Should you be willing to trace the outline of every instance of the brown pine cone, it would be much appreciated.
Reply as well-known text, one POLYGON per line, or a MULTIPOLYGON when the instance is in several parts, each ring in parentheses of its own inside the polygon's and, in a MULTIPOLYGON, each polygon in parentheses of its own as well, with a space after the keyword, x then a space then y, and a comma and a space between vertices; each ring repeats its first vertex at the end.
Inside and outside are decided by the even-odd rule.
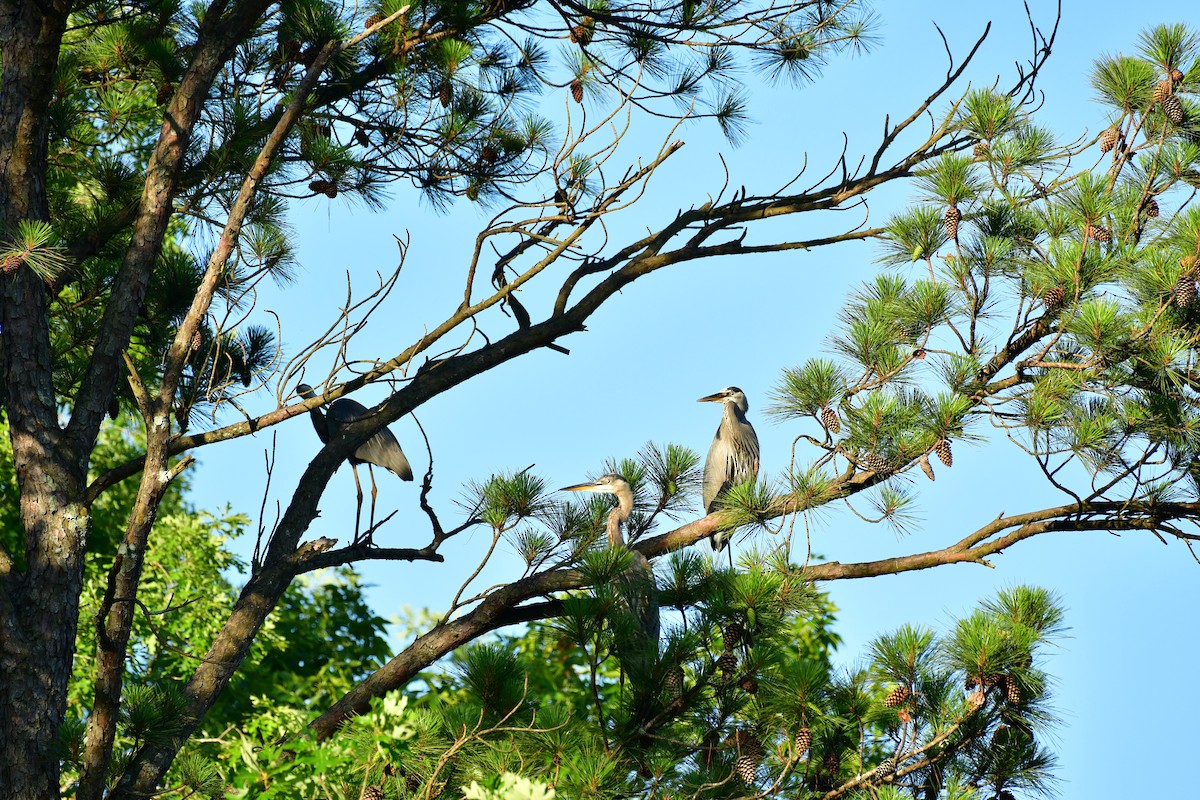
POLYGON ((337 185, 330 181, 320 180, 315 180, 309 183, 308 188, 315 193, 323 193, 329 198, 336 198, 338 193, 337 185))
POLYGON ((911 691, 908 686, 904 684, 900 684, 893 688, 884 699, 883 703, 886 708, 895 708, 906 702, 911 695, 911 691))

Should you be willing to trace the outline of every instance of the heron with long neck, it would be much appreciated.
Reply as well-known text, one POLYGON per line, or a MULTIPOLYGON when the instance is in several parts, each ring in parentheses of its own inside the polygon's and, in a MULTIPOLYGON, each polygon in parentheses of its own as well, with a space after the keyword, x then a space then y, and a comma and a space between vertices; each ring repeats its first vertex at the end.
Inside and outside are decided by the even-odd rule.
MULTIPOLYGON (((697 402, 720 402, 724 405, 722 419, 709 450, 704 469, 702 487, 703 507, 707 515, 717 510, 717 497, 732 486, 756 480, 759 468, 759 443, 755 430, 746 417, 749 406, 744 393, 738 387, 728 387, 719 392, 700 398, 697 402)), ((717 531, 709 538, 713 550, 719 552, 727 545, 731 531, 717 531)))
MULTIPOLYGON (((640 641, 634 645, 642 652, 625 654, 627 660, 647 665, 646 655, 657 657, 660 627, 659 611, 652 566, 640 551, 632 550, 632 562, 621 576, 623 595, 629 611, 639 623, 641 631, 640 641)), ((631 486, 622 476, 609 472, 592 481, 565 487, 562 491, 601 493, 615 495, 618 504, 608 514, 606 529, 609 545, 614 548, 626 548, 622 528, 632 515, 634 500, 631 486)))
MULTIPOLYGON (((347 459, 351 466, 357 492, 355 540, 359 538, 363 492, 357 472, 357 464, 367 463, 371 486, 370 531, 374 530, 374 520, 377 490, 373 474, 373 466, 380 466, 390 471, 405 481, 412 481, 414 477, 411 467, 396 438, 388 428, 384 427, 357 448, 347 459)), ((354 422, 369 416, 369 409, 357 401, 343 397, 332 402, 324 414, 319 407, 310 410, 310 417, 314 428, 321 442, 326 443, 341 434, 344 429, 354 422)), ((301 383, 295 389, 303 399, 311 399, 319 396, 309 385, 301 383)))

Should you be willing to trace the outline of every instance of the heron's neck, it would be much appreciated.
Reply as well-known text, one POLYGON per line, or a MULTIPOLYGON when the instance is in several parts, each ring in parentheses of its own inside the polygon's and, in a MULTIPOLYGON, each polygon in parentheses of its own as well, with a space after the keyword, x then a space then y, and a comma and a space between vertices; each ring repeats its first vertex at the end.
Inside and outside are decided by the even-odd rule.
POLYGON ((629 519, 633 510, 633 492, 626 487, 614 492, 619 504, 609 513, 607 524, 607 531, 610 547, 624 547, 624 541, 621 531, 621 525, 629 519))
POLYGON ((319 438, 322 443, 327 443, 329 438, 328 423, 326 416, 318 406, 310 410, 310 418, 319 438))
POLYGON ((724 402, 724 416, 727 421, 741 423, 746 421, 745 413, 747 409, 742 409, 736 402, 724 402))

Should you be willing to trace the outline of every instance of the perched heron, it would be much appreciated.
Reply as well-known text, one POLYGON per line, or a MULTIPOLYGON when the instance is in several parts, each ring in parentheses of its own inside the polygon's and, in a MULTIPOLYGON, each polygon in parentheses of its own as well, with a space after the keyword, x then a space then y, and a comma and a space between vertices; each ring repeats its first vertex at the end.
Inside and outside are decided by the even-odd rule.
MULTIPOLYGON (((659 610, 652 567, 644 555, 636 550, 631 550, 633 560, 621 577, 622 591, 631 614, 640 624, 640 641, 629 643, 637 653, 620 653, 627 661, 647 667, 653 662, 646 659, 647 655, 657 656, 660 628, 659 610)), ((632 514, 634 502, 631 486, 622 476, 609 472, 593 481, 565 487, 561 491, 580 491, 616 495, 617 503, 607 517, 607 537, 612 548, 625 548, 621 527, 632 514)), ((618 650, 625 649, 618 638, 618 650)))
MULTIPOLYGON (((729 387, 719 392, 700 398, 697 402, 723 402, 723 416, 707 455, 703 476, 702 492, 704 512, 708 514, 716 510, 716 499, 720 493, 732 486, 756 479, 759 468, 759 442, 753 427, 747 419, 748 403, 742 390, 736 387, 729 387)), ((709 538, 714 551, 720 552, 727 544, 732 532, 719 530, 709 538)))
MULTIPOLYGON (((353 472, 357 493, 356 523, 355 536, 357 541, 360 524, 363 493, 357 472, 357 464, 366 463, 372 487, 371 496, 370 525, 373 530, 377 490, 372 467, 376 465, 391 471, 404 481, 412 481, 414 477, 411 467, 396 438, 385 426, 353 452, 348 459, 353 472)), ((336 400, 329 405, 327 414, 314 407, 310 412, 311 421, 321 442, 326 443, 350 424, 369 415, 367 407, 352 399, 343 397, 336 400)), ((311 399, 318 396, 311 387, 302 383, 295 388, 297 392, 303 399, 311 399)))

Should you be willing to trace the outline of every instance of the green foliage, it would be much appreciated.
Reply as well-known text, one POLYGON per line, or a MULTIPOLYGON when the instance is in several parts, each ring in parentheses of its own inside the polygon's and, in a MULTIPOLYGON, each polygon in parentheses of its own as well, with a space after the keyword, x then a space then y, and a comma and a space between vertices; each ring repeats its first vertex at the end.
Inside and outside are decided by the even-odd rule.
POLYGON ((474 485, 468 488, 470 506, 473 510, 472 515, 497 530, 508 530, 520 521, 543 514, 545 504, 543 496, 546 483, 526 470, 509 474, 505 473, 494 475, 485 483, 474 485))
POLYGON ((976 89, 968 93, 961 104, 959 122, 962 128, 977 140, 990 143, 1014 132, 1024 119, 1024 113, 1015 99, 1005 94, 989 89, 976 89))
MULTIPOLYGON (((615 671, 590 634, 574 640, 569 625, 539 626, 454 655, 458 668, 442 675, 441 694, 400 704, 390 752, 365 746, 342 771, 362 775, 361 785, 379 785, 401 797, 522 797, 521 792, 553 791, 569 797, 662 796, 741 797, 749 789, 764 797, 815 797, 854 779, 868 796, 901 796, 880 769, 888 757, 912 790, 944 785, 952 798, 974 798, 968 782, 993 796, 1007 790, 1047 788, 1054 760, 1039 742, 1050 720, 1046 676, 1036 667, 1040 651, 1061 633, 1062 605, 1046 590, 1017 586, 988 601, 944 635, 909 625, 873 641, 866 669, 836 670, 829 664, 829 641, 813 649, 797 645, 797 630, 826 630, 830 618, 812 593, 803 612, 778 605, 782 574, 750 565, 743 573, 712 573, 707 602, 684 612, 666 639, 661 663, 646 677, 615 671), (734 762, 753 738, 763 749, 753 787, 733 777, 734 762), (714 664, 721 648, 737 653, 735 674, 728 678, 714 664), (899 685, 908 689, 902 701, 883 703, 899 685), (796 737, 804 730, 812 745, 799 749, 796 737), (972 687, 975 677, 989 685, 972 687)), ((374 712, 353 723, 360 731, 374 724, 374 712)))
POLYGON ((1200 245, 1200 212, 1194 204, 1193 185, 1200 148, 1190 127, 1163 119, 1150 94, 1169 92, 1187 101, 1194 91, 1191 77, 1174 72, 1196 57, 1198 36, 1186 26, 1160 26, 1143 34, 1140 55, 1107 57, 1096 63, 1092 84, 1111 111, 1111 161, 1080 169, 1076 148, 1060 146, 1027 109, 993 90, 971 90, 957 107, 957 124, 980 142, 972 154, 949 152, 918 174, 915 187, 919 201, 891 218, 880 246, 880 262, 896 268, 864 285, 844 306, 833 342, 834 360, 815 359, 784 373, 771 411, 815 432, 800 434, 790 482, 792 506, 808 510, 840 496, 825 466, 841 462, 886 482, 869 496, 874 519, 904 526, 910 522, 915 492, 893 479, 918 465, 929 475, 935 448, 948 453, 951 441, 976 439, 976 423, 986 420, 1022 446, 1061 487, 1083 477, 1073 494, 1124 503, 1158 497, 1167 474, 1196 488, 1194 469, 1200 425, 1194 379, 1199 304, 1193 303, 1200 245), (819 414, 835 404, 838 424, 827 429, 819 414), (952 238, 945 209, 962 204, 952 238))
POLYGON ((58 237, 53 228, 46 222, 30 220, 21 220, 13 237, 8 241, 0 243, 0 265, 7 269, 15 269, 18 264, 28 266, 43 280, 53 281, 68 267, 69 259, 62 254, 58 241, 58 237))
MULTIPOLYGON (((301 121, 290 129, 262 181, 192 353, 174 404, 179 429, 233 408, 241 395, 261 389, 279 354, 273 331, 247 318, 261 280, 289 281, 296 275, 284 213, 295 200, 357 202, 379 209, 391 184, 409 182, 438 209, 463 196, 476 202, 542 197, 554 153, 579 131, 534 112, 542 94, 577 80, 591 104, 629 103, 629 87, 636 86, 637 104, 659 115, 714 119, 734 141, 743 137, 750 112, 736 69, 759 59, 778 62, 782 72, 813 81, 837 55, 864 51, 873 42, 874 19, 866 3, 783 5, 770 15, 781 35, 736 34, 759 13, 734 3, 623 7, 616 12, 602 2, 580 19, 544 14, 533 1, 485 4, 451 0, 415 3, 385 0, 358 7, 317 0, 291 0, 270 8, 240 43, 212 86, 190 141, 172 224, 127 353, 151 390, 199 281, 215 237, 238 189, 324 45, 351 41, 365 25, 404 12, 355 46, 338 47, 314 76, 317 83, 301 121), (574 44, 556 61, 548 48, 570 38, 574 44), (587 30, 585 42, 573 32, 577 23, 587 30)), ((47 189, 51 221, 23 221, 19 230, 0 232, 0 261, 8 270, 26 265, 51 285, 56 398, 67 403, 80 386, 112 287, 130 247, 145 171, 166 114, 196 53, 204 6, 156 0, 120 10, 101 3, 78 7, 68 21, 50 102, 47 189)), ((566 151, 562 182, 580 201, 596 190, 596 166, 588 156, 566 151)), ((133 410, 132 394, 121 379, 115 409, 133 410)))
POLYGON ((785 370, 780 383, 772 392, 773 403, 768 412, 784 418, 817 414, 823 407, 832 407, 848 380, 838 364, 825 359, 811 359, 799 367, 785 370))
MULTIPOLYGON (((172 767, 179 783, 204 796, 223 796, 228 783, 245 787, 248 782, 220 766, 237 755, 237 743, 221 739, 236 727, 244 735, 270 742, 303 726, 315 710, 327 707, 386 659, 385 621, 367 608, 362 583, 352 571, 344 570, 297 581, 284 595, 228 690, 204 721, 204 731, 215 741, 191 747, 172 767)), ((179 729, 185 704, 178 688, 217 634, 237 595, 232 579, 246 566, 229 551, 230 542, 245 531, 246 517, 226 510, 217 515, 195 509, 185 502, 186 473, 171 484, 159 508, 158 521, 146 555, 145 572, 139 588, 139 610, 134 617, 113 769, 115 776, 137 744, 171 739, 179 729)), ((138 489, 135 482, 124 482, 101 495, 92 506, 89 560, 86 565, 67 721, 60 734, 64 784, 75 778, 86 724, 78 712, 92 703, 96 663, 95 617, 101 607, 108 575, 138 489)), ((0 543, 19 563, 24 554, 18 504, 3 500, 17 495, 6 422, 0 421, 0 543)), ((141 434, 126 424, 105 427, 93 455, 93 471, 100 472, 134 457, 142 447, 141 434)), ((267 756, 252 752, 252 764, 267 756)), ((286 759, 279 751, 281 773, 286 759)))

